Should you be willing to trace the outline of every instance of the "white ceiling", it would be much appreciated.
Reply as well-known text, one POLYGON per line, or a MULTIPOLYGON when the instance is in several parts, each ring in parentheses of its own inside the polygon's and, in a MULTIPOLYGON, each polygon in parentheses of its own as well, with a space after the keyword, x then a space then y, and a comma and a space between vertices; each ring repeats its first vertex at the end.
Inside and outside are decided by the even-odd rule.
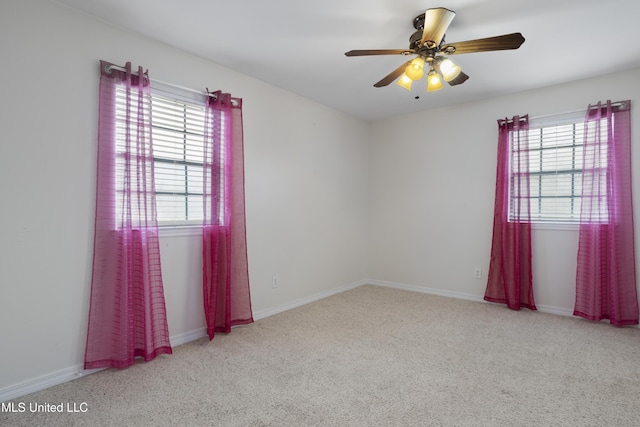
POLYGON ((363 119, 372 120, 485 98, 579 79, 640 66, 640 49, 636 46, 640 38, 640 2, 635 0, 320 0, 313 2, 297 0, 163 0, 56 0, 101 19, 201 56, 225 67, 274 85, 363 119), (402 56, 345 57, 344 52, 353 49, 406 49, 413 31, 412 19, 432 7, 445 7, 457 13, 446 34, 446 42, 455 42, 521 31, 527 41, 517 50, 457 55, 453 58, 471 78, 465 84, 426 94, 424 85, 415 85, 411 93, 393 84, 381 89, 372 85, 407 60, 402 56))

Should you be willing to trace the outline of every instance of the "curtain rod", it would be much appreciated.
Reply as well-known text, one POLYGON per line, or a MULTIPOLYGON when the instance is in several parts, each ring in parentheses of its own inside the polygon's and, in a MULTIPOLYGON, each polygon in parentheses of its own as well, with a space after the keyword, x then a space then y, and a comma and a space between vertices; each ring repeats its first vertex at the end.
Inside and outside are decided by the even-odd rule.
MULTIPOLYGON (((507 124, 513 123, 514 122, 513 119, 501 119, 503 120, 498 120, 498 122, 500 126, 504 126, 507 124)), ((525 122, 530 119, 523 117, 522 116, 519 120, 519 122, 525 122)))
MULTIPOLYGON (((164 85, 182 90, 188 91, 200 95, 211 97, 215 100, 217 100, 217 93, 211 93, 185 87, 169 83, 154 79, 153 80, 149 79, 152 81, 164 85)), ((111 64, 105 66, 105 71, 110 74, 112 69, 121 71, 126 72, 126 68, 111 64)), ((238 106, 238 101, 232 98, 231 102, 233 106, 238 106)), ((139 75, 133 71, 132 74, 139 75)))
MULTIPOLYGON (((532 117, 529 118, 529 121, 534 121, 550 117, 573 114, 581 113, 585 114, 587 109, 580 109, 582 110, 577 110, 556 114, 532 117)), ((620 101, 616 102, 611 103, 612 108, 614 107, 623 108, 627 108, 627 101, 620 101)), ((499 120, 500 125, 503 126, 503 125, 513 123, 512 119, 507 120, 499 120)), ((590 105, 590 109, 593 110, 597 109, 599 107, 596 105, 590 105)), ((525 121, 522 117, 519 121, 525 121)))
MULTIPOLYGON (((586 113, 587 109, 580 109, 582 110, 577 110, 556 114, 532 117, 530 120, 535 120, 562 115, 565 115, 581 113, 586 113)), ((616 102, 611 103, 612 108, 627 108, 627 101, 620 101, 616 102)), ((590 110, 594 110, 599 107, 596 105, 590 105, 590 110)))

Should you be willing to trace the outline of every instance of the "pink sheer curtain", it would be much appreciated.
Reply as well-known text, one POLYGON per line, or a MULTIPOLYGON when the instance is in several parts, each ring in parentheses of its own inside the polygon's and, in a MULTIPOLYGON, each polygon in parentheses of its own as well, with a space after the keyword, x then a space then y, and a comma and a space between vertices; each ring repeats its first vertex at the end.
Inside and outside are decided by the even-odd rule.
POLYGON ((511 119, 498 120, 498 154, 492 246, 487 286, 484 299, 491 302, 504 303, 511 309, 519 310, 522 306, 536 311, 533 294, 532 283, 530 206, 529 194, 528 116, 516 116, 511 119))
POLYGON ((132 365, 137 356, 149 361, 159 354, 171 354, 161 273, 153 175, 153 158, 151 136, 149 83, 148 74, 140 67, 133 73, 129 62, 123 71, 102 60, 99 94, 98 154, 94 247, 89 318, 84 367, 88 369, 108 367, 123 368, 132 365))
POLYGON ((242 106, 242 100, 218 91, 210 95, 205 117, 204 198, 203 251, 203 283, 204 305, 208 337, 213 340, 215 332, 229 333, 232 326, 246 324, 253 322, 250 298, 245 225, 244 169, 242 106))
POLYGON ((613 326, 638 325, 638 306, 636 282, 631 172, 630 101, 623 101, 619 107, 613 107, 611 101, 588 107, 585 124, 582 195, 576 282, 576 297, 574 314, 590 320, 608 319, 613 326))

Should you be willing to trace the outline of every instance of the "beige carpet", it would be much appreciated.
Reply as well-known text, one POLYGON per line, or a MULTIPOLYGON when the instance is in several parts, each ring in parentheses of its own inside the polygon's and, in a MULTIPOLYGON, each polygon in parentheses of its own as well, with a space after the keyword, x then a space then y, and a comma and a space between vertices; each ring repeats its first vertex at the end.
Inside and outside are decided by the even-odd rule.
POLYGON ((23 426, 165 426, 636 426, 640 426, 640 330, 636 328, 615 328, 610 325, 528 311, 513 312, 503 307, 372 286, 364 286, 236 329, 229 335, 217 335, 213 342, 203 339, 176 348, 173 354, 120 371, 107 370, 15 400, 15 405, 24 404, 25 413, 0 413, 0 425, 23 426), (66 405, 63 413, 30 413, 31 404, 66 405), (67 404, 87 412, 67 412, 67 404))

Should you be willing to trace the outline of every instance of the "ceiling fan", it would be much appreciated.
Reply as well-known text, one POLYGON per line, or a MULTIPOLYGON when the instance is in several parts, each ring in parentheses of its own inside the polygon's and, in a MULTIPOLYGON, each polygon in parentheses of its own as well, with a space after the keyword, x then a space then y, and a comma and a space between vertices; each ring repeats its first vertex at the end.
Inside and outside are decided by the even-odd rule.
POLYGON ((416 30, 410 38, 410 45, 407 49, 350 50, 344 54, 347 56, 392 55, 396 54, 405 55, 417 55, 412 59, 407 61, 375 84, 374 87, 385 87, 398 78, 397 84, 410 91, 412 82, 421 79, 424 75, 427 65, 427 92, 441 89, 443 85, 440 76, 451 86, 464 83, 469 77, 455 64, 447 57, 451 55, 502 50, 518 49, 525 40, 521 33, 514 33, 480 39, 451 43, 445 43, 445 34, 455 15, 453 11, 441 7, 427 9, 425 13, 418 15, 413 21, 413 25, 416 30))

